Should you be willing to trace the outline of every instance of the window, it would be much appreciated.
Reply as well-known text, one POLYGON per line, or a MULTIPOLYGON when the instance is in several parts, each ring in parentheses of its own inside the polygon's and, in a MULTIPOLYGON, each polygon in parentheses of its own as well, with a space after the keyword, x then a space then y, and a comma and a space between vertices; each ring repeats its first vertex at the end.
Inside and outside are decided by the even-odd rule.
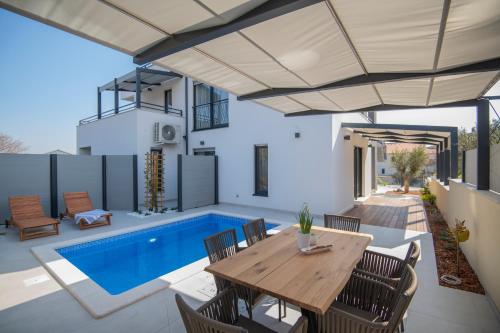
POLYGON ((165 112, 166 114, 169 110, 169 108, 172 108, 172 90, 170 89, 164 91, 164 102, 165 112))
POLYGON ((268 196, 268 149, 267 145, 256 145, 255 148, 255 191, 254 195, 261 196, 268 196))
POLYGON ((194 126, 193 130, 198 130, 218 128, 228 126, 228 96, 227 92, 211 87, 202 83, 195 82, 194 87, 194 103, 193 112, 194 126))
POLYGON ((382 174, 385 174, 385 168, 382 168, 381 171, 382 174))
POLYGON ((196 156, 215 156, 215 148, 200 148, 196 149, 193 149, 193 154, 196 156))

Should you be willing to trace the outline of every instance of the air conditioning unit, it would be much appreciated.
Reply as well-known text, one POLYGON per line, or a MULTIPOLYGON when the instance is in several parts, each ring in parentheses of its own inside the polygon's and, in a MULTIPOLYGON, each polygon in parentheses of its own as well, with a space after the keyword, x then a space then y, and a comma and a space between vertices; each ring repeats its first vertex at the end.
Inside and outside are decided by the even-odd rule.
POLYGON ((153 141, 157 144, 176 144, 180 143, 181 133, 181 128, 180 126, 163 123, 157 122, 154 123, 153 136, 153 141))

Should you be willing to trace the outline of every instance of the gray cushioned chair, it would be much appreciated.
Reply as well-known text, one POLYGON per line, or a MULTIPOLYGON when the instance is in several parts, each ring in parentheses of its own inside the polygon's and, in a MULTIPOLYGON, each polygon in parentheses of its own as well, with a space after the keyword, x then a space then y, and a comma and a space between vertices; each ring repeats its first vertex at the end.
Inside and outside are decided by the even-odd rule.
POLYGON ((355 270, 343 290, 325 314, 316 316, 318 332, 325 333, 388 333, 399 332, 401 322, 406 311, 417 288, 417 277, 411 265, 406 265, 401 279, 401 283, 396 287, 364 276, 355 270))
MULTIPOLYGON (((187 305, 180 295, 176 294, 175 298, 185 326, 187 333, 244 333, 269 333, 276 332, 261 324, 239 314, 238 307, 238 295, 235 288, 231 287, 219 293, 212 299, 202 306, 197 310, 192 309, 189 305, 187 305)), ((300 317, 296 324, 288 331, 291 333, 307 333, 307 319, 304 317, 300 317)))

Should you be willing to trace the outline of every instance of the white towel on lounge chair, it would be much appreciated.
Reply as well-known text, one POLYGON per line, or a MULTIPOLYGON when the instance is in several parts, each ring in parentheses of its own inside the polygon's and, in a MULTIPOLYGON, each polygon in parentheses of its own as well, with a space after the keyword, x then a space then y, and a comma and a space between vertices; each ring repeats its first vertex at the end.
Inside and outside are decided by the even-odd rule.
POLYGON ((91 224, 96 221, 103 217, 105 215, 109 213, 109 212, 99 209, 95 209, 95 210, 84 212, 82 212, 75 214, 75 223, 77 224, 83 219, 87 224, 91 224))

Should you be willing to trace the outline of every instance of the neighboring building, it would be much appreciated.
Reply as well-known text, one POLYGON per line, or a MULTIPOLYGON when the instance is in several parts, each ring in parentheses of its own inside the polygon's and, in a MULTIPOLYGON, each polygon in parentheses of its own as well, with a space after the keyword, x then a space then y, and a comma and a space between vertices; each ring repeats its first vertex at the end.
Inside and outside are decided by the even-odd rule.
MULTIPOLYGON (((149 68, 135 71, 107 84, 99 89, 99 94, 116 89, 115 97, 119 106, 118 111, 98 112, 101 116, 93 116, 81 121, 77 128, 77 150, 79 154, 138 154, 139 175, 143 175, 145 154, 153 150, 161 151, 165 159, 166 200, 177 200, 177 154, 201 155, 217 155, 219 159, 219 202, 271 208, 297 212, 306 201, 314 213, 341 212, 351 208, 355 197, 368 196, 371 192, 374 181, 372 154, 368 139, 341 127, 342 122, 368 123, 374 115, 355 113, 350 114, 295 117, 284 117, 282 113, 249 101, 238 101, 234 95, 178 75, 149 68), (181 131, 176 144, 160 144, 154 141, 155 123, 168 124, 181 131), (140 76, 142 94, 136 94, 137 80, 140 76), (356 151, 357 169, 353 168, 356 151)), ((143 202, 144 182, 139 178, 139 203, 143 202)))
POLYGON ((427 163, 424 170, 423 175, 425 177, 433 175, 436 171, 436 150, 434 147, 410 143, 382 143, 377 146, 377 153, 376 164, 377 176, 385 180, 390 183, 397 184, 398 180, 393 178, 396 172, 391 162, 392 153, 404 150, 410 151, 418 147, 424 146, 427 157, 427 163))
POLYGON ((51 154, 64 155, 72 155, 71 153, 67 152, 66 152, 62 150, 56 149, 58 150, 55 150, 45 153, 49 155, 51 154))

